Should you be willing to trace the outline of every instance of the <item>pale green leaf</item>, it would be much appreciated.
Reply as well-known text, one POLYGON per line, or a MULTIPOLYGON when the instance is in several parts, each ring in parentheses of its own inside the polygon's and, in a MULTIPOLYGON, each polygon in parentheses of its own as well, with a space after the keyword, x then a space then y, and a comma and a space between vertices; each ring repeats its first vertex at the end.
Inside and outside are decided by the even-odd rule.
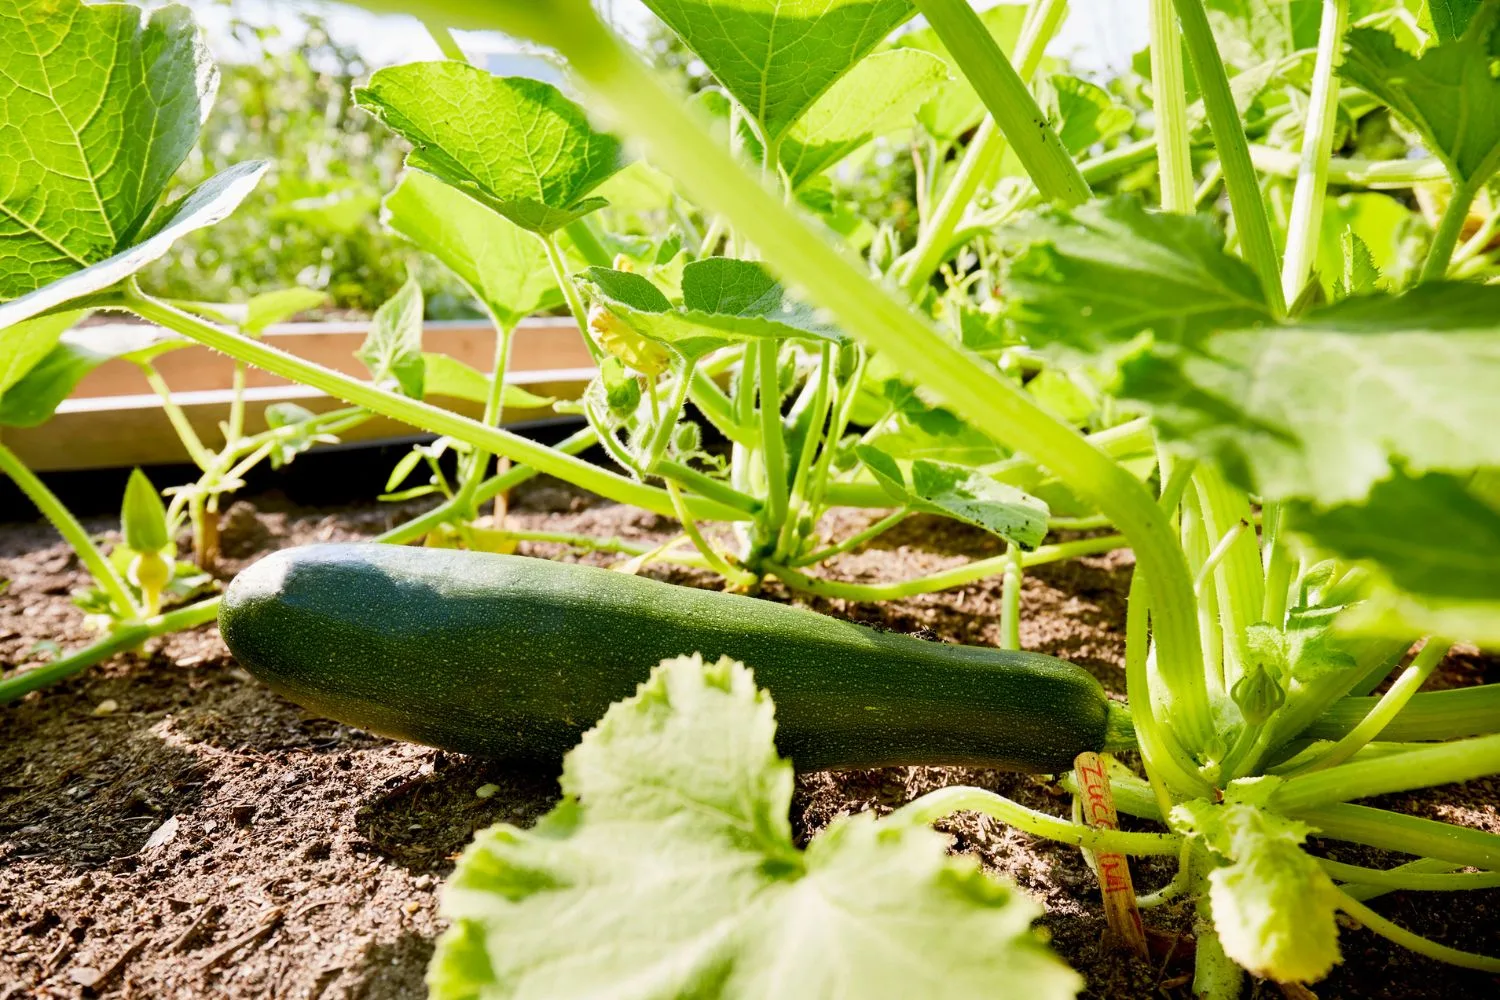
POLYGON ((564 762, 563 802, 528 831, 502 824, 480 833, 464 854, 442 897, 442 912, 453 924, 440 939, 427 979, 434 1000, 624 995, 643 1000, 751 1000, 798 995, 834 1000, 1000 996, 1022 990, 1034 1000, 1075 996, 1082 980, 1054 958, 1030 927, 1041 908, 1013 887, 984 875, 971 860, 950 857, 943 836, 908 822, 858 817, 837 821, 803 853, 794 846, 788 815, 793 786, 791 767, 775 754, 773 707, 745 667, 727 660, 707 666, 696 656, 663 662, 633 697, 615 705, 564 762))
POLYGON ((357 356, 367 367, 376 383, 394 382, 403 394, 420 399, 424 392, 424 362, 421 347, 422 341, 424 304, 421 289, 415 280, 409 279, 400 289, 377 309, 357 356))
POLYGON ((1481 184, 1500 166, 1500 81, 1494 74, 1491 35, 1500 16, 1500 5, 1490 3, 1471 19, 1462 38, 1431 47, 1418 58, 1402 50, 1390 34, 1369 28, 1350 32, 1342 75, 1389 106, 1420 134, 1429 150, 1441 159, 1457 182, 1481 184))
POLYGON ((460 189, 525 229, 546 235, 605 204, 590 193, 624 164, 618 139, 592 128, 584 111, 549 83, 522 77, 499 77, 464 63, 445 61, 402 65, 378 70, 365 87, 355 89, 355 102, 414 145, 406 164, 460 189))
POLYGON ((718 81, 759 125, 762 139, 776 143, 832 85, 914 13, 909 0, 703 0, 644 0, 645 4, 665 22, 703 62, 718 81))
MULTIPOLYGON (((264 162, 252 161, 236 165, 204 182, 179 201, 162 208, 136 242, 124 244, 118 251, 66 273, 55 267, 46 271, 53 276, 51 282, 0 305, 0 329, 109 288, 167 254, 175 240, 193 231, 213 225, 229 215, 251 191, 269 166, 264 162)), ((5 206, 0 203, 0 276, 15 266, 13 258, 9 258, 5 234, 5 206)))
POLYGON ((423 172, 407 171, 384 201, 383 223, 441 261, 463 281, 500 323, 512 327, 539 309, 557 303, 561 298, 543 246, 538 238, 464 193, 423 172))
POLYGON ((1500 286, 1425 284, 1400 297, 1370 296, 1350 299, 1283 326, 1211 333, 1186 346, 1161 345, 1124 365, 1122 394, 1149 404, 1164 434, 1215 460, 1238 480, 1271 500, 1302 497, 1323 505, 1359 501, 1399 463, 1409 472, 1462 471, 1500 464, 1500 436, 1478 430, 1500 425, 1500 340, 1500 286))
POLYGON ((1045 105, 1049 120, 1061 123, 1058 134, 1065 148, 1075 155, 1084 153, 1097 144, 1105 143, 1129 131, 1136 117, 1130 109, 1116 102, 1105 89, 1095 84, 1067 74, 1054 74, 1048 80, 1045 105))
MULTIPOLYGON (((176 170, 193 147, 217 86, 217 75, 187 7, 163 6, 148 14, 129 4, 87 4, 74 0, 15 0, 0 7, 0 192, 0 302, 18 299, 135 246, 176 170)), ((27 317, 0 311, 0 328, 27 317)))
MULTIPOLYGON (((481 403, 487 402, 493 383, 493 377, 445 354, 428 352, 422 355, 424 363, 424 387, 426 397, 443 396, 481 403)), ((518 409, 535 409, 550 406, 556 399, 536 395, 519 386, 508 383, 502 387, 502 407, 518 409)))
POLYGON ((0 397, 38 364, 56 345, 63 333, 85 316, 85 312, 54 314, 29 320, 0 331, 0 397))
POLYGON ((144 324, 109 324, 71 329, 61 334, 47 353, 0 396, 0 425, 30 427, 46 422, 87 374, 106 362, 117 358, 142 363, 168 351, 190 346, 192 341, 158 327, 144 324))
POLYGON ((1021 251, 1008 267, 1006 286, 1016 327, 1033 345, 1052 345, 1092 355, 1126 344, 1142 332, 1150 331, 1158 342, 1182 342, 1226 326, 1246 326, 1270 320, 1257 277, 1243 261, 1225 252, 1222 234, 1208 218, 1148 211, 1137 198, 1122 197, 1087 204, 1072 212, 1047 208, 1000 234, 1004 242, 1021 251))
POLYGON ((1321 0, 1208 0, 1205 4, 1223 58, 1232 68, 1243 69, 1271 60, 1278 60, 1300 49, 1310 48, 1316 44, 1321 0))
POLYGON ((1047 535, 1048 507, 1043 501, 1013 486, 1001 483, 972 468, 927 460, 917 460, 911 463, 909 476, 893 457, 867 444, 856 447, 856 454, 886 491, 900 504, 917 510, 953 518, 983 529, 1027 549, 1035 548, 1047 535))
POLYGON ((1314 982, 1326 976, 1340 959, 1335 912, 1339 895, 1327 873, 1300 847, 1312 828, 1244 802, 1234 801, 1216 805, 1201 799, 1183 803, 1172 810, 1173 825, 1201 837, 1220 864, 1209 873, 1209 895, 1214 927, 1227 955, 1255 975, 1283 982, 1314 982))
POLYGON ((584 270, 578 279, 594 298, 619 319, 643 337, 671 347, 686 357, 695 358, 735 340, 750 338, 793 338, 840 341, 843 336, 814 309, 791 295, 759 262, 713 256, 688 263, 682 270, 682 306, 676 306, 643 275, 595 267, 584 270))
POLYGON ((134 553, 157 553, 167 548, 170 541, 165 508, 160 494, 142 470, 136 467, 128 479, 122 504, 121 527, 126 547, 134 553))
POLYGON ((794 190, 875 138, 913 125, 916 110, 950 77, 947 66, 939 57, 914 49, 898 49, 869 55, 838 81, 801 117, 782 144, 781 161, 794 190))
POLYGON ((1468 490, 1463 478, 1436 473, 1415 477, 1399 474, 1375 486, 1364 502, 1321 509, 1299 504, 1289 509, 1290 526, 1319 549, 1344 560, 1368 563, 1397 588, 1422 599, 1434 601, 1500 601, 1500 513, 1468 490))
POLYGON ((241 331, 257 337, 271 326, 285 321, 298 314, 325 304, 329 298, 325 293, 298 286, 294 286, 256 295, 247 302, 244 317, 240 324, 241 331))

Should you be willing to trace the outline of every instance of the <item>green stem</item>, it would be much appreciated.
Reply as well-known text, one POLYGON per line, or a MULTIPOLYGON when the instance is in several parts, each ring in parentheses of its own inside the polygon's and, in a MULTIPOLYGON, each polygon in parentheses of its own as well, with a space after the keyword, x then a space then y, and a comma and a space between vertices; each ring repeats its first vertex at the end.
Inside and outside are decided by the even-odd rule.
POLYGON ((29 671, 0 681, 0 704, 6 704, 30 692, 66 679, 116 654, 136 647, 150 638, 204 624, 216 618, 221 598, 216 597, 120 628, 103 639, 75 653, 29 671))
MULTIPOLYGON (((896 600, 963 586, 985 578, 1006 573, 1011 563, 1011 555, 1007 553, 992 558, 970 562, 946 571, 884 584, 857 584, 809 576, 784 565, 771 565, 766 568, 793 589, 823 597, 872 602, 896 600)), ((1121 547, 1126 540, 1118 534, 1043 546, 1021 556, 1022 567, 1038 566, 1081 556, 1104 553, 1121 547)))
POLYGON ((1500 834, 1349 803, 1341 803, 1299 813, 1297 817, 1316 828, 1321 836, 1424 858, 1440 859, 1460 866, 1500 871, 1500 834))
POLYGON ((246 367, 243 363, 235 362, 233 371, 231 409, 228 423, 229 433, 225 444, 226 448, 233 448, 244 435, 245 402, 244 397, 246 386, 246 367))
POLYGON ((1203 678, 1190 575, 1167 519, 1141 482, 1086 441, 1075 429, 1050 415, 1016 385, 948 339, 865 275, 859 263, 841 254, 742 171, 728 154, 713 143, 631 51, 605 30, 584 0, 556 0, 544 4, 517 0, 475 8, 448 0, 440 6, 473 21, 553 45, 563 52, 592 97, 611 110, 622 129, 644 141, 656 163, 674 175, 694 200, 729 217, 782 275, 818 276, 807 287, 816 304, 828 309, 843 326, 917 382, 934 387, 959 417, 1015 450, 1047 456, 1048 469, 1113 522, 1129 540, 1150 586, 1160 671, 1172 686, 1174 725, 1190 745, 1210 744, 1214 725, 1203 678))
POLYGON ((445 59, 460 62, 468 62, 467 58, 448 27, 429 18, 423 18, 422 24, 441 51, 445 59))
POLYGON ((950 786, 926 794, 899 808, 882 822, 890 824, 907 823, 915 825, 926 825, 961 811, 974 812, 997 819, 1028 834, 1094 851, 1143 856, 1171 856, 1179 853, 1183 839, 1178 834, 1121 832, 1091 827, 1034 810, 987 790, 966 786, 950 786))
MULTIPOLYGON (((1416 694, 1384 728, 1380 734, 1386 739, 1400 742, 1446 740, 1500 731, 1500 683, 1416 694)), ((1338 739, 1367 717, 1383 699, 1372 697, 1350 697, 1337 701, 1302 732, 1303 737, 1315 739, 1338 739)))
POLYGON ((1014 542, 1008 544, 1003 579, 1000 629, 1001 633, 1000 648, 1010 650, 1020 650, 1020 605, 1023 575, 1023 552, 1014 542))
POLYGON ((1477 889, 1500 888, 1500 872, 1471 872, 1451 873, 1403 871, 1407 866, 1389 870, 1375 869, 1319 858, 1319 863, 1330 876, 1343 882, 1395 890, 1420 891, 1447 891, 1477 889))
MULTIPOLYGON (((916 298, 952 248, 956 229, 985 179, 994 175, 1004 155, 1007 141, 992 117, 987 116, 971 138, 961 161, 930 219, 926 221, 899 277, 901 285, 909 297, 916 298)), ((1067 0, 1034 0, 1021 36, 1017 42, 1015 56, 1020 78, 1029 81, 1035 75, 1047 46, 1055 35, 1066 15, 1067 0)))
POLYGON ((1285 812, 1300 812, 1326 805, 1379 795, 1470 780, 1500 773, 1500 733, 1441 744, 1392 757, 1346 763, 1328 769, 1286 778, 1271 794, 1268 805, 1285 812))
POLYGON ((579 328, 580 334, 596 365, 601 365, 607 355, 594 338, 589 326, 588 311, 568 271, 565 258, 555 236, 538 236, 545 251, 554 279, 562 293, 571 315, 579 328))
POLYGON ((612 267, 614 260, 609 251, 603 244, 596 233, 591 219, 579 218, 568 224, 563 230, 568 236, 574 247, 590 266, 612 267))
POLYGON ((745 587, 753 586, 757 581, 754 575, 730 565, 716 548, 705 538, 685 504, 679 489, 675 483, 668 479, 666 486, 667 490, 677 507, 676 515, 685 533, 704 558, 709 567, 736 586, 745 587))
POLYGON ((1246 138, 1225 70, 1202 0, 1173 0, 1196 77, 1203 95, 1203 101, 1218 154, 1224 170, 1225 181, 1237 232, 1247 260, 1259 277, 1273 313, 1279 316, 1285 313, 1286 304, 1281 289, 1279 260, 1246 138))
POLYGON ((9 476, 73 549, 98 585, 108 596, 118 617, 128 620, 138 618, 141 612, 124 581, 71 512, 23 462, 7 447, 0 443, 0 471, 9 476))
POLYGON ((917 0, 917 5, 976 92, 1044 198, 1071 206, 1083 203, 1090 197, 1089 185, 1036 102, 1022 77, 1018 74, 967 0, 917 0))
POLYGON ((1440 281, 1446 276, 1451 259, 1473 201, 1481 186, 1455 182, 1451 197, 1440 219, 1419 277, 1420 282, 1440 281))
MULTIPOLYGON (((1448 175, 1441 162, 1435 158, 1380 160, 1332 157, 1328 162, 1326 178, 1329 182, 1343 186, 1375 188, 1404 188, 1447 179, 1448 175)), ((1259 170, 1272 175, 1292 178, 1298 175, 1301 165, 1300 157, 1288 150, 1261 145, 1251 145, 1250 152, 1253 165, 1259 170)))
POLYGON ((669 459, 663 459, 657 463, 655 474, 674 481, 706 498, 742 512, 742 519, 753 518, 759 515, 763 506, 761 500, 739 491, 723 481, 706 475, 682 463, 669 459))
POLYGON ((1318 46, 1298 172, 1287 234, 1286 254, 1282 272, 1282 290, 1286 301, 1294 301, 1300 294, 1312 271, 1320 241, 1329 167, 1339 103, 1337 70, 1342 60, 1344 34, 1348 24, 1349 0, 1323 0, 1318 46))
POLYGON ((1125 653, 1127 689, 1130 693, 1131 717, 1160 813, 1164 817, 1170 814, 1172 803, 1167 786, 1180 791, 1187 797, 1198 797, 1209 792, 1209 785, 1201 776, 1174 733, 1159 720, 1150 666, 1150 615, 1147 582, 1142 570, 1138 566, 1132 578, 1127 600, 1126 647, 1125 653))
POLYGON ((1191 215, 1195 205, 1181 39, 1172 0, 1150 0, 1150 51, 1154 100, 1156 141, 1163 210, 1191 215))
MULTIPOLYGON (((300 358, 185 314, 132 289, 128 294, 129 308, 139 315, 230 356, 389 417, 437 434, 447 435, 520 462, 612 500, 673 517, 676 511, 662 491, 630 480, 548 448, 500 428, 494 428, 424 402, 404 397, 300 358)), ((690 498, 689 505, 698 516, 727 520, 743 519, 744 514, 700 498, 690 498)))
POLYGON ((759 388, 761 441, 767 487, 765 515, 770 534, 774 538, 784 523, 787 515, 788 497, 786 454, 780 402, 779 371, 779 340, 771 339, 757 345, 757 377, 759 388))
POLYGON ((1407 704, 1441 661, 1452 644, 1447 640, 1429 637, 1425 646, 1365 717, 1352 729, 1318 757, 1303 764, 1297 773, 1305 773, 1325 769, 1345 762, 1384 731, 1407 704))
MULTIPOLYGON (((616 536, 604 538, 574 533, 507 528, 493 533, 521 542, 552 544, 561 545, 588 552, 593 551, 617 553, 622 555, 639 556, 655 554, 655 560, 707 569, 708 565, 701 555, 685 553, 677 554, 660 550, 661 546, 643 544, 629 541, 616 536)), ((679 543, 683 540, 680 536, 668 545, 679 543)))
POLYGON ((837 543, 811 553, 787 564, 794 568, 818 564, 859 547, 891 529, 913 513, 910 508, 902 508, 876 521, 868 527, 848 537, 837 543))
POLYGON ((810 491, 809 476, 823 436, 829 413, 833 358, 831 345, 825 343, 820 350, 816 387, 808 411, 807 428, 794 469, 786 519, 782 526, 775 551, 778 558, 789 552, 799 537, 797 533, 802 513, 806 509, 810 491))
MULTIPOLYGON (((513 336, 514 327, 495 319, 496 340, 490 385, 487 394, 481 422, 488 428, 499 425, 502 415, 504 388, 513 336)), ((476 514, 475 495, 487 471, 491 453, 482 448, 476 448, 469 459, 456 499, 465 518, 473 518, 476 514)))
POLYGON ((172 397, 172 391, 151 363, 143 363, 139 365, 149 385, 158 396, 168 419, 188 453, 191 461, 202 471, 207 471, 213 461, 213 455, 204 445, 184 413, 172 397))
POLYGON ((1361 923, 1370 930, 1407 949, 1433 959, 1464 968, 1477 970, 1500 975, 1500 958, 1485 956, 1445 946, 1398 926, 1346 893, 1341 893, 1338 908, 1361 923))
MULTIPOLYGON (((1451 873, 1456 869, 1462 867, 1439 859, 1421 858, 1389 870, 1387 874, 1393 878, 1411 875, 1425 875, 1451 873)), ((1359 883, 1347 883, 1340 888, 1354 898, 1364 902, 1397 890, 1396 888, 1379 885, 1359 883)))
MULTIPOLYGON (((690 359, 685 361, 673 384, 665 409, 656 416, 657 424, 649 441, 640 466, 650 474, 661 460, 671 440, 694 379, 694 362, 690 359)), ((648 383, 655 384, 649 376, 648 383)))

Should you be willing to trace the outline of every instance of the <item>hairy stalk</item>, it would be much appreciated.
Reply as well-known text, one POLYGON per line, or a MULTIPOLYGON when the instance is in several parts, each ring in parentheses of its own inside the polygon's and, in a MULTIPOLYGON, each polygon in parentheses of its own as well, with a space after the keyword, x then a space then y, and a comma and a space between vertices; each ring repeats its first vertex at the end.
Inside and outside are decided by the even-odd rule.
POLYGON ((149 385, 161 401, 165 414, 189 455, 191 461, 202 471, 207 471, 213 462, 213 454, 206 448, 185 414, 175 401, 170 388, 151 363, 143 363, 138 366, 144 375, 149 385))
MULTIPOLYGON (((514 327, 494 319, 496 341, 491 375, 492 379, 486 398, 482 419, 482 423, 487 427, 498 426, 502 417, 503 397, 514 327)), ((475 495, 487 470, 491 455, 487 450, 477 447, 470 457, 456 499, 464 517, 469 518, 476 516, 475 495)))
POLYGON ((1322 836, 1390 851, 1446 861, 1458 866, 1500 871, 1500 834, 1350 803, 1338 803, 1294 814, 1316 828, 1322 836))
POLYGON ((1071 206, 1083 203, 1090 195, 1089 185, 1036 102, 1021 75, 1017 73, 967 0, 917 0, 917 5, 982 100, 1000 130, 1044 198, 1071 206))
MULTIPOLYGON (((1379 160, 1333 157, 1328 161, 1327 180, 1338 185, 1376 189, 1387 188, 1407 188, 1420 184, 1446 180, 1448 175, 1441 162, 1435 158, 1379 160)), ((1300 157, 1290 151, 1263 145, 1250 145, 1252 164, 1259 170, 1271 175, 1293 178, 1298 175, 1301 165, 1300 157)))
POLYGON ((1481 186, 1468 183, 1455 182, 1450 199, 1440 219, 1418 279, 1422 282, 1438 281, 1445 277, 1471 206, 1481 186))
POLYGON ((913 513, 910 508, 901 508, 876 521, 866 528, 822 549, 817 550, 787 564, 793 568, 799 568, 820 563, 858 548, 894 527, 913 513))
POLYGON ((1120 832, 1091 827, 1034 810, 987 790, 965 786, 950 786, 924 795, 898 809, 885 820, 890 823, 905 822, 924 825, 962 811, 974 812, 994 818, 1031 835, 1096 851, 1143 856, 1176 855, 1181 847, 1182 839, 1178 834, 1120 832))
POLYGON ((212 621, 217 615, 221 598, 214 597, 192 605, 120 627, 101 640, 79 651, 32 670, 0 681, 0 704, 5 704, 33 691, 68 678, 118 653, 133 649, 150 638, 194 627, 212 621))
POLYGON ((1394 756, 1346 763, 1327 769, 1286 778, 1271 794, 1267 804, 1280 811, 1297 812, 1362 798, 1468 780, 1500 773, 1500 733, 1440 744, 1394 756))
MULTIPOLYGON (((663 491, 625 478, 566 455, 499 428, 492 427, 424 402, 404 397, 296 357, 235 332, 220 328, 130 289, 128 296, 129 308, 143 317, 238 359, 376 412, 437 434, 450 436, 551 474, 610 499, 667 516, 675 516, 675 508, 663 491)), ((701 498, 687 498, 695 516, 738 521, 745 514, 701 498)))
POLYGON ((1222 60, 1209 23, 1203 0, 1173 0, 1196 78, 1202 91, 1205 110, 1223 170, 1237 232, 1247 260, 1259 277, 1273 313, 1279 316, 1285 313, 1286 305, 1281 289, 1279 257, 1272 238, 1269 221, 1244 132, 1222 60))
POLYGON ((1365 717, 1357 725, 1319 756, 1301 766, 1296 773, 1304 773, 1328 768, 1347 761, 1383 732, 1406 705, 1439 664, 1452 644, 1448 640, 1429 637, 1425 646, 1365 717))
MULTIPOLYGON (((1399 741, 1421 741, 1446 740, 1500 731, 1500 684, 1490 684, 1456 689, 1417 693, 1385 726, 1381 733, 1385 739, 1399 741)), ((1348 697, 1335 702, 1301 733, 1303 737, 1314 739, 1340 739, 1370 714, 1384 698, 1372 697, 1348 697)))
POLYGON ((1150 50, 1155 118, 1156 142, 1163 210, 1176 213, 1193 213, 1195 205, 1181 40, 1172 0, 1150 0, 1150 50))
POLYGON ((124 581, 71 512, 43 482, 7 447, 0 443, 0 471, 9 476, 73 549, 98 585, 108 596, 118 616, 126 620, 138 618, 141 612, 124 581))
MULTIPOLYGON (((952 248, 957 227, 985 179, 993 175, 1003 157, 1007 141, 993 118, 988 114, 970 140, 960 163, 930 219, 925 221, 917 241, 899 274, 900 285, 913 298, 918 296, 952 248)), ((1029 82, 1035 75, 1047 46, 1056 34, 1067 12, 1067 0, 1033 0, 1023 32, 1016 45, 1015 57, 1019 78, 1029 82)))
POLYGON ((1324 0, 1316 60, 1289 225, 1282 274, 1282 289, 1286 301, 1291 302, 1299 296, 1311 273, 1319 244, 1330 160, 1338 110, 1338 67, 1342 60, 1343 41, 1348 22, 1349 0, 1324 0))
MULTIPOLYGON (((791 588, 818 596, 868 602, 894 600, 961 587, 988 577, 1005 574, 1011 568, 1012 556, 1007 553, 992 558, 970 562, 953 569, 896 582, 880 584, 857 584, 809 576, 785 565, 769 564, 767 569, 791 588)), ((1114 550, 1125 545, 1125 539, 1118 534, 1039 547, 1031 552, 1020 554, 1021 567, 1031 567, 1114 550)))
POLYGON ((1500 975, 1500 958, 1481 955, 1445 946, 1398 926, 1346 893, 1340 893, 1338 908, 1361 923, 1370 930, 1407 949, 1430 958, 1461 967, 1500 975))

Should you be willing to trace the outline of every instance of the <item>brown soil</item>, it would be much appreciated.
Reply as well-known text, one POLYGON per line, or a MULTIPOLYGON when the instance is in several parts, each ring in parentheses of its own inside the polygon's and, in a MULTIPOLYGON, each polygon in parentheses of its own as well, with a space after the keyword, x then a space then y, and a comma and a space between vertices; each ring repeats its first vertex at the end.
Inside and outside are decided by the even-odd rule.
MULTIPOLYGON (((442 921, 435 915, 436 889, 474 830, 500 820, 527 824, 548 808, 556 792, 552 775, 375 738, 308 714, 264 689, 234 664, 211 626, 163 640, 143 656, 124 657, 0 711, 0 999, 94 995, 177 998, 407 998, 423 996, 422 974, 442 921), (474 794, 487 783, 500 787, 489 799, 474 794)), ((1187 997, 1191 963, 1190 914, 1164 907, 1146 916, 1174 955, 1149 964, 1125 958, 1107 946, 1095 879, 1076 851, 1041 841, 976 816, 960 816, 946 824, 955 846, 1020 884, 1046 906, 1045 925, 1060 953, 1089 979, 1087 996, 1119 1000, 1187 997)), ((1024 584, 1023 643, 1080 662, 1114 692, 1122 689, 1123 597, 1131 560, 1120 553, 1037 570, 1024 584)), ((88 636, 67 594, 86 580, 75 559, 44 525, 0 528, 0 654, 9 665, 35 658, 39 640, 74 648, 88 636)), ((794 808, 799 831, 809 836, 837 815, 864 809, 887 810, 935 787, 961 782, 982 785, 1049 812, 1067 815, 1068 797, 1050 779, 957 769, 907 768, 804 776, 794 808)), ((1448 998, 1500 996, 1500 981, 1414 956, 1352 926, 1341 937, 1346 961, 1316 992, 1324 998, 1448 998)), ((370 505, 331 512, 300 509, 264 496, 225 516, 225 573, 272 549, 307 541, 368 536, 411 511, 370 505)), ((998 580, 883 606, 815 601, 821 611, 947 641, 994 643, 999 613, 998 580)), ((912 519, 865 550, 839 559, 828 572, 851 580, 899 579, 998 551, 992 539, 947 522, 912 519)), ((1376 908, 1404 925, 1458 948, 1500 953, 1500 890, 1456 895, 1397 893, 1375 901, 1376 908)), ((675 525, 645 513, 591 502, 558 485, 540 483, 517 496, 516 517, 526 527, 663 540, 675 525)), ((1500 832, 1500 783, 1490 779, 1387 804, 1500 832)), ((1441 678, 1446 685, 1500 681, 1497 662, 1472 655, 1450 658, 1441 678)), ((1136 886, 1145 892, 1166 882, 1171 863, 1136 864, 1136 886)), ((868 514, 848 512, 830 526, 840 533, 867 523, 868 514)), ((532 546, 529 554, 561 557, 556 547, 532 546)), ((676 570, 669 577, 688 584, 707 581, 676 570)), ((1365 852, 1364 863, 1391 863, 1365 852)))

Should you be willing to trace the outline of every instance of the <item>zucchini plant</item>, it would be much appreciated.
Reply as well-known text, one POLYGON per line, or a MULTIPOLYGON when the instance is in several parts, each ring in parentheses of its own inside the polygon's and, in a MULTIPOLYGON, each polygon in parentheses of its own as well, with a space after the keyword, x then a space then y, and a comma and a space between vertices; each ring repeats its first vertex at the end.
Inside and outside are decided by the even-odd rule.
MULTIPOLYGON (((1355 803, 1357 799, 1500 773, 1500 720, 1493 685, 1435 694, 1419 691, 1454 641, 1500 645, 1500 451, 1489 434, 1500 367, 1493 179, 1500 162, 1500 1, 1421 5, 1389 0, 1153 0, 1151 45, 1138 80, 1109 90, 1050 70, 1042 57, 1066 10, 1059 0, 983 17, 962 0, 647 0, 719 85, 689 98, 662 82, 584 0, 391 3, 424 18, 450 59, 377 71, 355 99, 412 144, 407 176, 386 201, 387 223, 465 280, 496 321, 495 370, 457 375, 484 397, 482 421, 432 405, 410 291, 396 295, 366 350, 372 382, 333 373, 143 291, 133 276, 180 234, 231 211, 262 169, 246 163, 166 206, 160 198, 212 97, 195 34, 179 9, 0 2, 0 24, 51 25, 61 43, 5 54, 8 77, 77 79, 77 92, 25 93, 0 126, 27 137, 99 129, 91 144, 50 144, 0 196, 0 330, 39 357, 36 329, 79 309, 123 309, 233 357, 436 434, 464 453, 457 482, 433 481, 445 502, 387 537, 446 536, 480 549, 528 537, 475 524, 480 505, 537 471, 680 521, 693 552, 629 552, 707 566, 741 589, 769 576, 804 592, 878 601, 1005 574, 1005 645, 1015 647, 1024 566, 1127 544, 1136 557, 1127 618, 1126 686, 1144 774, 1110 773, 1116 803, 1165 830, 1090 842, 1121 854, 1176 852, 1181 870, 1168 892, 1197 906, 1197 994, 1240 996, 1244 971, 1291 985, 1319 980, 1339 959, 1337 913, 1426 956, 1495 973, 1500 959, 1458 951, 1393 924, 1366 903, 1389 889, 1453 891, 1495 884, 1500 836, 1355 803), (589 429, 553 450, 501 428, 510 331, 555 296, 572 312, 601 372, 577 406, 589 429), (1006 540, 1004 555, 919 580, 853 585, 809 570, 919 511, 958 517, 1006 540), (896 129, 911 139, 919 229, 907 235, 854 218, 832 175, 881 163, 869 140, 896 129), (497 29, 557 51, 590 112, 546 83, 494 77, 463 62, 449 29, 497 29), (1304 849, 1310 833, 1415 856, 1392 870, 1337 864, 1304 849), (854 538, 819 540, 818 519, 837 504, 895 508, 854 538), (727 457, 707 451, 684 416, 689 405, 730 443, 727 457), (1052 527, 1110 527, 1119 534, 1042 546, 1052 527), (121 69, 104 79, 77 71, 102 60, 121 69), (156 120, 149 143, 120 121, 156 120), (613 469, 576 457, 597 442, 613 469), (1381 191, 1410 189, 1418 215, 1381 191)), ((452 890, 454 913, 478 923, 450 940, 435 969, 501 970, 505 897, 548 894, 495 876, 482 851, 514 842, 528 879, 552 864, 569 873, 612 871, 609 806, 583 780, 547 828, 566 846, 489 833, 452 890)), ((1074 844, 1077 831, 991 795, 959 788, 924 803, 921 820, 968 808, 1074 844)), ((168 613, 116 629, 99 656, 186 621, 168 613)), ((573 911, 613 914, 622 886, 599 877, 573 911)), ((753 954, 765 949, 749 906, 732 939, 753 954)), ((721 836, 680 823, 681 857, 721 836)), ((657 995, 678 995, 688 982, 654 981, 657 995)), ((763 995, 749 978, 725 995, 763 995)), ((599 936, 548 945, 597 949, 599 936)), ((733 982, 728 963, 700 985, 733 982)), ((749 683, 721 669, 719 687, 749 683)))

